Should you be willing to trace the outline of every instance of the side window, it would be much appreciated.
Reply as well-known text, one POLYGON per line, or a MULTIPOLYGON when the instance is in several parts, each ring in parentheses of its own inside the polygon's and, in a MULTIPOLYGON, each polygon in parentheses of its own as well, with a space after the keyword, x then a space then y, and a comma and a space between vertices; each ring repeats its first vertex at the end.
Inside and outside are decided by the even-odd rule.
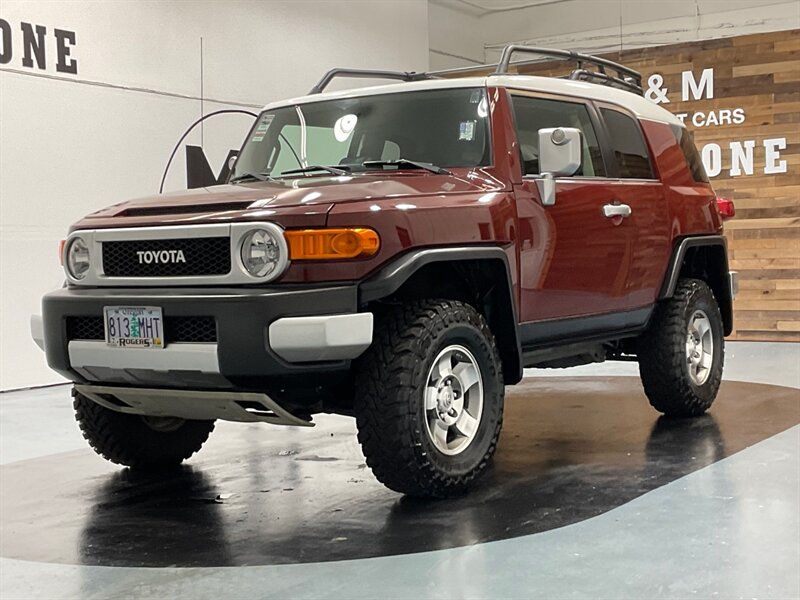
POLYGON ((700 155, 694 143, 693 135, 684 127, 675 125, 671 127, 686 160, 694 181, 701 183, 708 183, 709 179, 707 175, 700 155))
POLYGON ((654 176, 646 144, 638 125, 632 117, 612 109, 601 108, 601 113, 604 119, 609 135, 609 142, 617 162, 620 178, 653 179, 654 176))
POLYGON ((574 174, 578 176, 607 176, 595 132, 585 105, 580 103, 534 98, 526 96, 512 95, 512 101, 522 158, 524 174, 529 175, 539 174, 539 142, 538 131, 543 128, 562 127, 576 128, 581 130, 583 147, 581 168, 574 174))

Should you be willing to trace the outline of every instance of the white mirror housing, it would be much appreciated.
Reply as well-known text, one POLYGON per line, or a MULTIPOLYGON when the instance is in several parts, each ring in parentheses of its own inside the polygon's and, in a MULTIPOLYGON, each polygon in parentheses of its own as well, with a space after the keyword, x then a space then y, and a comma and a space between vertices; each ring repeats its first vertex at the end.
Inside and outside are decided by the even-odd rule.
POLYGON ((560 128, 546 128, 538 130, 539 138, 539 166, 541 174, 548 173, 556 177, 573 175, 580 167, 582 163, 582 154, 581 131, 576 128, 558 127, 560 128))

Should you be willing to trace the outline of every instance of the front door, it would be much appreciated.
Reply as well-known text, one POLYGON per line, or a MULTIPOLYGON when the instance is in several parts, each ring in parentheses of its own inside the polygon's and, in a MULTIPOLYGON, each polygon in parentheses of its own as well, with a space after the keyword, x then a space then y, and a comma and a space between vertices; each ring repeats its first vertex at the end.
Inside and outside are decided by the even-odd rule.
POLYGON ((633 260, 638 239, 635 219, 606 217, 603 208, 619 203, 618 181, 609 178, 588 104, 582 101, 529 96, 521 93, 511 93, 524 171, 523 181, 516 189, 519 222, 520 272, 520 314, 522 322, 585 316, 622 311, 631 306, 631 291, 628 285, 630 274, 636 267, 633 260), (582 132, 583 162, 576 175, 557 179, 555 206, 542 206, 535 177, 539 174, 538 155, 538 129, 558 126, 579 128, 582 132))

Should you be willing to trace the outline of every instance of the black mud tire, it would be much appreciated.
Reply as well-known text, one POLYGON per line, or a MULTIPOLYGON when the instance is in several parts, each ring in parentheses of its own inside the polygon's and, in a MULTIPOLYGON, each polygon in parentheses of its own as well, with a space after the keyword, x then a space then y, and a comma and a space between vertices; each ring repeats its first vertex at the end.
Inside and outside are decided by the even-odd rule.
POLYGON ((471 306, 462 302, 446 300, 423 300, 390 307, 376 314, 376 325, 373 343, 357 364, 354 406, 360 443, 368 465, 378 480, 392 490, 412 496, 442 498, 461 494, 471 487, 487 466, 496 449, 502 424, 504 387, 501 362, 494 337, 483 317, 471 306), (430 368, 441 350, 452 344, 460 344, 472 353, 480 370, 484 393, 482 415, 472 442, 461 454, 447 455, 436 449, 427 431, 424 393, 430 368))
POLYGON ((200 449, 214 428, 214 420, 174 420, 170 427, 165 427, 160 430, 149 425, 143 417, 114 411, 100 405, 76 392, 73 392, 76 418, 84 437, 96 453, 111 462, 141 470, 158 470, 176 466, 200 449))
POLYGON ((654 408, 667 416, 683 418, 700 416, 709 409, 716 398, 722 377, 724 358, 724 335, 721 314, 712 290, 701 279, 680 279, 673 297, 658 304, 652 317, 646 333, 639 339, 638 348, 639 371, 645 393, 654 408), (690 318, 698 310, 702 310, 710 320, 713 343, 712 361, 709 375, 702 385, 698 385, 692 380, 687 363, 686 343, 690 318))

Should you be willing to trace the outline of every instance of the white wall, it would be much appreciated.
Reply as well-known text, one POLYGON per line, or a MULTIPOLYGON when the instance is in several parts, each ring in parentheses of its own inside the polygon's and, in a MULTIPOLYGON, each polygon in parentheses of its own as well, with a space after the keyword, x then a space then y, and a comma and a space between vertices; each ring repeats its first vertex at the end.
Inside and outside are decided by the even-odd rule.
POLYGON ((481 64, 485 62, 484 44, 485 40, 480 27, 479 18, 476 14, 463 10, 463 5, 440 4, 435 2, 429 2, 429 11, 430 69, 435 70, 456 68, 481 64))
MULTIPOLYGON (((28 315, 39 311, 40 297, 63 281, 56 250, 70 223, 96 209, 132 197, 156 193, 168 155, 187 126, 201 115, 200 37, 203 41, 203 112, 224 108, 254 108, 273 100, 304 94, 328 68, 338 66, 416 70, 428 69, 427 5, 425 0, 218 2, 203 1, 19 2, 4 0, 0 5, 0 17, 12 27, 12 59, 0 66, 0 390, 58 382, 59 378, 47 368, 42 354, 29 338, 28 315), (22 66, 21 21, 47 26, 47 69, 22 66), (54 28, 74 31, 77 39, 70 56, 78 61, 78 74, 57 73, 54 28)), ((218 171, 229 149, 238 148, 251 120, 246 116, 207 121, 201 138, 212 169, 218 171)), ((178 153, 165 189, 186 187, 183 152, 178 153)), ((189 141, 200 146, 201 136, 197 129, 189 141)))
POLYGON ((791 0, 554 0, 538 5, 525 1, 495 0, 430 0, 432 5, 430 13, 431 65, 432 69, 469 66, 476 60, 487 63, 497 62, 502 46, 511 42, 592 52, 609 51, 796 28, 800 27, 800 1, 791 0), (450 16, 455 13, 462 14, 461 19, 472 22, 472 30, 461 29, 454 31, 446 21, 457 22, 450 16), (477 41, 484 47, 479 57, 472 45, 477 41), (448 55, 461 55, 463 59, 455 59, 448 55), (465 40, 469 40, 470 47, 465 49, 465 40))

